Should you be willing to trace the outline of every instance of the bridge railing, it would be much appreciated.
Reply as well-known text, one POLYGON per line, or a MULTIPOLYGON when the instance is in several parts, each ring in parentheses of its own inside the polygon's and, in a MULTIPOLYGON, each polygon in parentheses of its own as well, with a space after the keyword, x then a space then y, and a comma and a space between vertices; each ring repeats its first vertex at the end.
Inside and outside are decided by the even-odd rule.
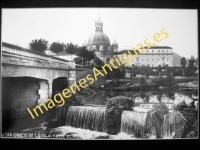
POLYGON ((19 65, 23 65, 34 66, 43 67, 60 68, 67 69, 71 68, 75 68, 75 63, 74 61, 70 61, 55 57, 47 55, 43 53, 38 52, 28 49, 23 48, 18 46, 3 42, 2 43, 2 53, 3 59, 2 63, 12 64, 19 65))

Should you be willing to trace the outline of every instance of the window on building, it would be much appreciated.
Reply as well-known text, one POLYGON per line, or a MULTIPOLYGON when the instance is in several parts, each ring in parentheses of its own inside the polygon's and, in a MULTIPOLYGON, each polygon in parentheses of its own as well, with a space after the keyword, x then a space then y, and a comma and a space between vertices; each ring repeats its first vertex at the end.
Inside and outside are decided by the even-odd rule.
POLYGON ((167 52, 168 54, 168 49, 167 52))
POLYGON ((161 51, 164 53, 164 50, 161 51))
POLYGON ((142 60, 143 62, 143 59, 142 60))
POLYGON ((153 49, 152 52, 153 54, 153 49))
POLYGON ((153 59, 152 60, 153 62, 153 59))
POLYGON ((164 57, 162 57, 162 58, 164 62, 164 57))
POLYGON ((137 60, 138 62, 138 59, 137 60))
POLYGON ((147 60, 148 62, 148 59, 147 60))
POLYGON ((160 53, 160 50, 158 50, 158 53, 160 53))
POLYGON ((147 52, 148 54, 148 49, 147 52))
POLYGON ((168 62, 168 59, 167 60, 168 62))

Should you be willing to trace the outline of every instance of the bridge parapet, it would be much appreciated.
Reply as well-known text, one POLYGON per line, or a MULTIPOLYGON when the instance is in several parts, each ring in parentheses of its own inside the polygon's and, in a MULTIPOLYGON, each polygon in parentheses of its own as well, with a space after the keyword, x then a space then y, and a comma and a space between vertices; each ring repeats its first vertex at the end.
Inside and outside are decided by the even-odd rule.
POLYGON ((70 61, 55 57, 47 55, 43 53, 38 52, 28 49, 23 48, 18 46, 3 42, 2 43, 2 64, 9 64, 18 65, 33 66, 49 68, 61 68, 66 69, 75 68, 75 63, 74 61, 70 61))

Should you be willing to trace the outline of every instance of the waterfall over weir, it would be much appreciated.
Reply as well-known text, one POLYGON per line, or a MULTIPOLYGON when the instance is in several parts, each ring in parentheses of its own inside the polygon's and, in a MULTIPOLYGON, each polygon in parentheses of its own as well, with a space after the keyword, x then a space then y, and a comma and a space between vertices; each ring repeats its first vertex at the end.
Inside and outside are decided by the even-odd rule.
POLYGON ((169 116, 164 115, 164 119, 162 127, 162 134, 164 138, 173 138, 173 134, 175 133, 175 126, 173 123, 172 125, 169 119, 169 116))
POLYGON ((87 129, 94 131, 105 132, 106 132, 107 128, 106 117, 106 108, 99 107, 83 106, 70 106, 67 114, 66 125, 66 126, 70 126, 78 128, 87 129))
POLYGON ((152 121, 152 116, 148 118, 148 121, 151 121, 150 126, 147 125, 147 113, 143 112, 129 111, 123 111, 121 121, 121 132, 129 135, 133 135, 133 137, 138 138, 156 138, 156 129, 157 131, 160 130, 161 132, 161 137, 164 138, 173 138, 173 134, 175 133, 175 126, 171 124, 170 119, 169 121, 169 116, 164 116, 164 120, 162 125, 160 126, 157 125, 157 122, 152 121))
POLYGON ((121 132, 124 132, 130 135, 131 133, 134 137, 143 138, 145 135, 145 129, 147 113, 143 112, 129 111, 123 111, 121 121, 121 132))

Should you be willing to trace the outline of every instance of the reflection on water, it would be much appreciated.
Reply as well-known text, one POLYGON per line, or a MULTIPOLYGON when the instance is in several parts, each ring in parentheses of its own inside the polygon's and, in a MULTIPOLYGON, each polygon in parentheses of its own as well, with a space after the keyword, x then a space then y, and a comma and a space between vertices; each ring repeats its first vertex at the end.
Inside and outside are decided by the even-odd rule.
MULTIPOLYGON (((158 90, 148 90, 142 91, 142 90, 140 91, 136 91, 118 92, 114 92, 115 95, 121 95, 133 98, 137 101, 140 101, 145 103, 154 102, 173 102, 171 103, 177 104, 184 100, 187 103, 185 104, 189 104, 193 101, 192 97, 199 96, 197 95, 198 91, 196 90, 158 90)), ((107 94, 103 94, 99 95, 100 94, 93 95, 95 96, 88 100, 86 100, 86 104, 87 103, 98 105, 106 105, 106 99, 111 97, 108 91, 107 94)))

